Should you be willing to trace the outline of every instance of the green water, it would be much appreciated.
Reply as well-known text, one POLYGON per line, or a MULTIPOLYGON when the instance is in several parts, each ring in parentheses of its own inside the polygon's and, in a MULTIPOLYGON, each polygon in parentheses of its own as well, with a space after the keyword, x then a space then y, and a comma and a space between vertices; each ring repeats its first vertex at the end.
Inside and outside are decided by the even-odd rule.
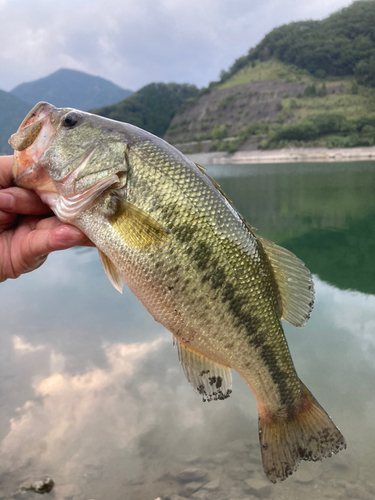
POLYGON ((230 176, 233 167, 215 167, 210 170, 213 176, 225 175, 220 180, 223 189, 235 203, 236 207, 254 227, 258 228, 259 233, 286 247, 294 252, 306 263, 313 273, 318 274, 321 279, 343 289, 353 289, 367 293, 375 293, 375 262, 373 258, 375 251, 375 186, 374 163, 366 163, 270 165, 266 167, 262 166, 243 166, 235 167, 236 175, 230 176), (252 176, 248 175, 249 167, 252 171, 252 176))
POLYGON ((194 393, 185 379, 169 334, 152 319, 126 288, 122 296, 113 289, 102 271, 95 250, 75 249, 50 256, 46 264, 37 271, 0 285, 1 330, 0 343, 0 499, 32 499, 36 493, 19 493, 19 486, 49 473, 57 485, 47 498, 62 500, 144 500, 190 498, 205 500, 236 500, 267 498, 272 500, 371 499, 375 497, 375 270, 375 163, 251 165, 209 167, 209 172, 219 183, 241 213, 258 232, 293 251, 306 263, 313 273, 316 286, 316 303, 311 319, 302 330, 285 324, 286 335, 299 376, 331 415, 346 437, 349 449, 320 463, 303 463, 295 475, 279 485, 269 485, 263 478, 257 434, 257 412, 251 393, 239 377, 234 373, 233 395, 226 401, 204 403, 194 393), (194 469, 186 475, 180 473, 186 469, 194 469))

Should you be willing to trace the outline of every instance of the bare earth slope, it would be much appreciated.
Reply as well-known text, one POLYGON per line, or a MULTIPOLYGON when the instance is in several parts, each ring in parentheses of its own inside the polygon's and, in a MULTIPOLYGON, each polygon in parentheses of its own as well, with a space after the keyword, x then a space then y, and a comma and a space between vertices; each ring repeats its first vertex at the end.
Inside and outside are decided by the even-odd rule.
MULTIPOLYGON (((210 139, 215 126, 225 125, 227 136, 236 136, 251 122, 267 121, 271 123, 277 120, 282 109, 281 100, 291 98, 296 98, 303 95, 308 86, 308 82, 297 82, 273 81, 257 81, 225 88, 214 90, 202 96, 195 102, 189 105, 183 113, 175 116, 165 135, 166 140, 175 144, 198 140, 210 139)), ((331 82, 327 87, 327 95, 345 93, 345 86, 339 82, 331 82)), ((285 123, 292 121, 290 116, 290 120, 286 119, 285 123)))

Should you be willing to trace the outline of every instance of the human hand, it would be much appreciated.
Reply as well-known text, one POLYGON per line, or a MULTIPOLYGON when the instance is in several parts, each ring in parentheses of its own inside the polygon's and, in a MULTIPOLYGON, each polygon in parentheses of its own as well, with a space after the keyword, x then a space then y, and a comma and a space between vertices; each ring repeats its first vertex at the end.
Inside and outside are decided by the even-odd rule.
POLYGON ((66 249, 78 245, 93 246, 90 240, 76 227, 61 223, 52 213, 48 206, 43 203, 35 192, 17 187, 12 187, 12 177, 11 173, 13 156, 0 157, 0 283, 10 278, 16 278, 37 268, 44 263, 49 253, 54 251, 66 249))

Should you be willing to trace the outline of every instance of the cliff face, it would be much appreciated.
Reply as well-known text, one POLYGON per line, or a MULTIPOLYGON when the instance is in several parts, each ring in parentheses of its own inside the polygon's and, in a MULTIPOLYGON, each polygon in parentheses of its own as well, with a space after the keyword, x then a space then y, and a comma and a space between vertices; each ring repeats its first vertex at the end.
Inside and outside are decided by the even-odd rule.
MULTIPOLYGON (((271 123, 277 120, 282 109, 281 100, 289 98, 296 98, 302 96, 308 86, 309 82, 299 82, 291 83, 287 82, 267 80, 252 82, 227 88, 214 90, 198 99, 187 107, 184 112, 175 116, 164 137, 168 141, 175 144, 210 139, 213 134, 214 127, 225 126, 225 136, 231 137, 237 136, 249 123, 263 121, 271 123)), ((327 88, 327 94, 339 94, 345 92, 345 86, 340 83, 332 82, 327 88)), ((286 123, 293 121, 287 117, 282 122, 286 123)))

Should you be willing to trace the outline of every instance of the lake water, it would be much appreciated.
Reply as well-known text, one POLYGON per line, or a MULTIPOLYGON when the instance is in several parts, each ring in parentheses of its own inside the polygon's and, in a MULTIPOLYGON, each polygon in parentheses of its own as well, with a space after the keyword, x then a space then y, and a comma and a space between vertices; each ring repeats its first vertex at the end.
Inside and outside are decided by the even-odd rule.
POLYGON ((273 500, 374 499, 375 492, 375 163, 337 164, 249 165, 210 167, 209 172, 220 184, 242 214, 261 234, 290 249, 304 261, 313 273, 316 287, 316 304, 310 320, 302 330, 285 324, 286 334, 298 374, 340 428, 347 440, 348 449, 320 463, 303 462, 295 475, 282 483, 272 486, 263 476, 257 432, 257 414, 254 400, 247 386, 234 374, 232 397, 224 401, 205 403, 194 393, 183 375, 170 334, 154 321, 126 288, 122 296, 112 288, 102 270, 95 249, 75 249, 51 255, 45 265, 37 271, 0 285, 1 328, 0 345, 0 499, 30 499, 38 496, 33 492, 20 493, 19 487, 45 475, 51 475, 56 487, 47 497, 59 500, 144 500, 190 498, 204 500, 236 500, 267 498, 273 500))

